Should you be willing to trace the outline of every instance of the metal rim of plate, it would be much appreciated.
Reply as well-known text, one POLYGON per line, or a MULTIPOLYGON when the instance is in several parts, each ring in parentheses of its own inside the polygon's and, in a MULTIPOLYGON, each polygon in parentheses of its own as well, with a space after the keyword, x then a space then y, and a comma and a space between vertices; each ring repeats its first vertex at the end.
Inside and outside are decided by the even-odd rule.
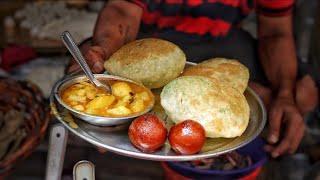
MULTIPOLYGON (((94 145, 100 147, 105 148, 105 149, 118 154, 134 158, 149 160, 160 161, 189 161, 208 158, 213 157, 233 151, 246 145, 256 138, 260 134, 264 127, 266 123, 266 117, 267 119, 266 110, 262 101, 254 91, 248 87, 246 91, 254 98, 261 111, 261 116, 258 118, 261 118, 259 126, 255 127, 255 131, 251 136, 244 140, 227 149, 218 152, 210 153, 200 153, 192 155, 177 155, 157 154, 157 152, 153 153, 145 153, 138 150, 133 147, 129 142, 130 146, 132 146, 132 150, 129 150, 109 145, 105 144, 99 139, 83 129, 79 128, 72 128, 63 118, 57 107, 59 104, 55 100, 53 92, 51 94, 50 99, 50 103, 51 109, 56 118, 68 129, 77 136, 94 145)), ((187 64, 194 65, 192 62, 187 64)), ((234 138, 235 140, 238 138, 234 138)))

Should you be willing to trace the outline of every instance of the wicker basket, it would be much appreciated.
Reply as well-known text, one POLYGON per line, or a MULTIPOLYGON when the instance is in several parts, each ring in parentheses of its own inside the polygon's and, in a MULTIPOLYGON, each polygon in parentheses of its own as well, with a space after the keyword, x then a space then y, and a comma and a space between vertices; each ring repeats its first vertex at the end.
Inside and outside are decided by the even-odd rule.
POLYGON ((22 132, 26 133, 16 150, 9 151, 0 161, 0 179, 9 174, 9 173, 17 162, 27 157, 37 146, 43 138, 46 132, 47 127, 50 119, 50 115, 48 107, 45 103, 44 97, 38 87, 31 83, 26 81, 19 81, 8 78, 0 78, 0 112, 4 114, 10 111, 21 112, 23 118, 22 123, 19 127, 22 132))

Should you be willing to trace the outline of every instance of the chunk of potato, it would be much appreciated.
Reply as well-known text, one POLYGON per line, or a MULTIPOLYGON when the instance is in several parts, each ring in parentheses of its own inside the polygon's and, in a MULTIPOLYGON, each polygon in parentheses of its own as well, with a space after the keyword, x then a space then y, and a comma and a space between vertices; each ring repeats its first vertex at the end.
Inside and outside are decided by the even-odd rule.
POLYGON ((102 93, 96 93, 96 96, 94 97, 106 96, 106 94, 102 93))
POLYGON ((73 87, 76 88, 83 88, 85 86, 83 84, 77 83, 79 84, 74 84, 73 87))
POLYGON ((91 83, 83 81, 84 82, 80 82, 79 84, 87 87, 89 86, 93 87, 93 85, 91 83))
POLYGON ((137 113, 135 112, 140 112, 144 110, 145 106, 144 107, 144 103, 142 99, 136 99, 130 104, 130 108, 133 112, 137 113))
POLYGON ((82 103, 86 103, 87 101, 87 100, 86 96, 80 96, 78 100, 78 101, 82 103))
POLYGON ((98 109, 88 108, 84 111, 84 112, 88 114, 97 115, 99 114, 99 110, 98 109))
POLYGON ((128 108, 124 106, 120 106, 110 109, 107 110, 107 113, 111 115, 122 116, 128 115, 131 114, 131 110, 128 108))
POLYGON ((70 101, 81 102, 85 102, 86 101, 86 97, 84 96, 79 96, 72 93, 69 97, 68 95, 68 100, 70 101))
POLYGON ((82 105, 77 105, 73 106, 73 110, 74 109, 78 111, 84 111, 84 106, 82 105))
POLYGON ((76 95, 81 96, 85 96, 86 92, 85 89, 79 89, 77 90, 76 91, 76 95))
POLYGON ((144 101, 149 101, 150 99, 150 95, 145 91, 135 94, 134 98, 136 99, 140 99, 144 101))
POLYGON ((111 95, 112 96, 108 95, 104 95, 106 96, 102 96, 96 97, 87 104, 86 108, 89 109, 96 109, 107 108, 115 101, 115 97, 111 95))
POLYGON ((74 101, 71 101, 69 102, 71 106, 79 105, 78 104, 78 102, 74 101))
POLYGON ((132 90, 131 88, 127 83, 123 82, 116 82, 118 83, 114 83, 112 86, 112 91, 113 95, 117 96, 118 97, 123 97, 129 95, 132 90))
POLYGON ((86 97, 91 100, 95 98, 96 94, 96 91, 94 90, 88 90, 90 91, 86 91, 86 97))
POLYGON ((124 106, 128 106, 131 101, 132 101, 133 97, 131 95, 127 95, 118 100, 118 102, 113 106, 115 107, 124 106))
POLYGON ((78 102, 78 96, 75 95, 71 93, 70 94, 67 98, 69 101, 73 101, 78 102))
POLYGON ((85 91, 95 91, 97 89, 95 87, 91 86, 85 86, 84 90, 85 88, 85 91))

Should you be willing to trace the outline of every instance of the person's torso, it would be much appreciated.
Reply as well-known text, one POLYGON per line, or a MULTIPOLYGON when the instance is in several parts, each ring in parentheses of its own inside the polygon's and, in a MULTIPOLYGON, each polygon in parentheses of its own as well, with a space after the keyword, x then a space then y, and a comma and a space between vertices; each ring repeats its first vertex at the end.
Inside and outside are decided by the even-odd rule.
POLYGON ((143 2, 145 7, 142 19, 142 23, 145 25, 152 25, 160 29, 170 28, 182 32, 201 35, 209 34, 216 37, 221 36, 225 36, 233 26, 239 23, 253 8, 253 1, 247 0, 148 0, 143 2))

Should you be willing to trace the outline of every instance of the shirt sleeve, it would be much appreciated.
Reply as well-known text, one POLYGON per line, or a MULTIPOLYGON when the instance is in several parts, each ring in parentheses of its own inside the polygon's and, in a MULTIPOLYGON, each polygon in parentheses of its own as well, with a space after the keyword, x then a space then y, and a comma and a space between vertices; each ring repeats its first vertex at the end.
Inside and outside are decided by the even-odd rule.
POLYGON ((266 16, 276 17, 281 16, 285 16, 291 14, 294 6, 295 1, 293 0, 256 0, 256 9, 258 14, 262 14, 266 16))
POLYGON ((146 2, 146 0, 127 0, 127 1, 135 4, 142 8, 144 11, 147 7, 146 2))

